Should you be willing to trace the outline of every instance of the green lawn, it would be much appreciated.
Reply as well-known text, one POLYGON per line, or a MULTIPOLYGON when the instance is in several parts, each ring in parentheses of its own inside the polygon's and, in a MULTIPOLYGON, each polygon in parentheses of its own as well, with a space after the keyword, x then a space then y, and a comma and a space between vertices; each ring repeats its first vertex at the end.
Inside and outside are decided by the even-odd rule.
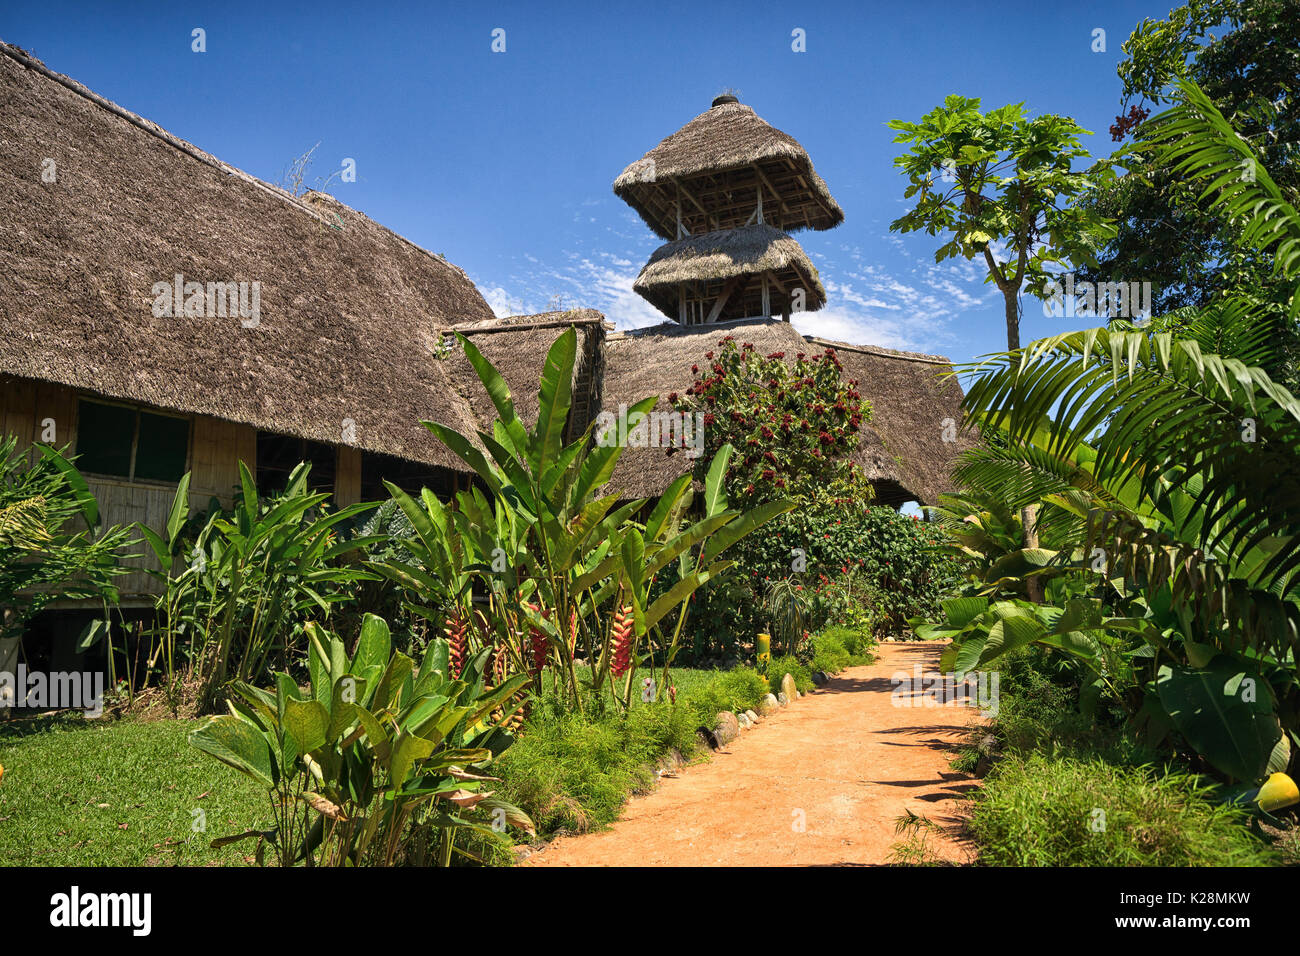
MULTIPOLYGON (((215 838, 271 824, 267 795, 251 781, 186 744, 197 720, 85 720, 78 715, 0 722, 0 865, 134 866, 169 865, 241 865, 256 845, 252 840, 213 851, 208 844, 215 838), (205 811, 206 832, 194 832, 195 809, 205 811)), ((620 721, 613 706, 604 718, 537 719, 497 769, 507 777, 502 788, 534 816, 544 832, 582 820, 582 828, 611 823, 628 795, 651 784, 654 764, 671 750, 693 751, 695 726, 711 723, 716 710, 755 707, 764 690, 751 669, 724 672, 674 667, 670 675, 677 692, 678 708, 649 705, 640 700, 640 677, 661 677, 661 671, 639 670, 633 697, 633 718, 620 721)), ((783 671, 776 665, 771 678, 775 686, 783 671)))
POLYGON ((269 822, 267 798, 251 781, 187 745, 185 738, 196 722, 187 720, 98 722, 71 717, 51 720, 16 720, 0 724, 0 765, 5 766, 0 786, 0 865, 130 866, 240 864, 253 842, 212 850, 208 845, 213 838, 269 822), (205 812, 207 833, 194 833, 196 808, 205 812))

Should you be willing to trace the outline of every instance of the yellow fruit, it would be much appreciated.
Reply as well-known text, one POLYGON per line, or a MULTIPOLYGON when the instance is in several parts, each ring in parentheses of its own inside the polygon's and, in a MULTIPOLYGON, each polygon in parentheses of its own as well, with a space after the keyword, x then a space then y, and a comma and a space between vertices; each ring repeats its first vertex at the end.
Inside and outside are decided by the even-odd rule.
POLYGON ((1255 801, 1261 810, 1270 812, 1288 807, 1300 803, 1300 790, 1297 785, 1288 775, 1279 772, 1271 774, 1258 791, 1255 801))

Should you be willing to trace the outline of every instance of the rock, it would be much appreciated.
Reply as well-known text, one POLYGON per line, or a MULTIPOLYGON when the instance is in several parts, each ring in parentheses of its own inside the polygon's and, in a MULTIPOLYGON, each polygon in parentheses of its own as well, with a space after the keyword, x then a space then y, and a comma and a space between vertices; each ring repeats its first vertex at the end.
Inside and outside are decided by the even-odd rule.
POLYGON ((751 724, 756 725, 760 719, 758 714, 754 710, 750 709, 745 712, 746 717, 750 720, 751 724))
POLYGON ((791 674, 787 673, 781 678, 780 689, 788 700, 796 700, 798 692, 795 680, 791 674))
POLYGON ((819 687, 826 686, 829 682, 829 677, 824 672, 818 671, 814 671, 811 676, 815 685, 819 687))
POLYGON ((720 745, 724 745, 735 739, 739 733, 739 723, 735 714, 727 711, 717 713, 715 720, 714 733, 718 740, 720 745))
POLYGON ((737 719, 742 730, 752 729, 753 724, 745 713, 740 713, 737 719))
POLYGON ((719 750, 720 744, 716 736, 713 731, 705 727, 699 727, 696 732, 697 738, 703 746, 707 746, 710 750, 719 750))
POLYGON ((765 716, 776 710, 780 706, 774 694, 768 693, 760 702, 758 709, 760 715, 765 716))
POLYGON ((790 699, 784 690, 777 694, 777 699, 779 704, 784 707, 790 703, 790 699))

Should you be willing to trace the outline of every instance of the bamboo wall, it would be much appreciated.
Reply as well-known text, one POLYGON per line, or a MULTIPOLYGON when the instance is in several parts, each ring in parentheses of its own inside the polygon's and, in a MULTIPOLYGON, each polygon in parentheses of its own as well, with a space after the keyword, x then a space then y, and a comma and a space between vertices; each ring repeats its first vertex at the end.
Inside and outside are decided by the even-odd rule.
MULTIPOLYGON (((187 468, 191 471, 191 512, 206 511, 211 496, 228 506, 239 483, 237 462, 241 459, 255 469, 256 432, 253 428, 203 416, 191 416, 190 443, 187 468)), ((0 376, 0 425, 6 434, 17 434, 21 448, 39 440, 57 447, 75 443, 78 391, 58 385, 0 376)), ((133 482, 121 479, 86 476, 87 483, 98 500, 102 521, 107 525, 128 525, 138 521, 158 531, 164 527, 175 493, 175 485, 158 482, 133 482)), ((117 580, 124 605, 143 603, 158 590, 156 582, 142 571, 124 575, 117 580)))

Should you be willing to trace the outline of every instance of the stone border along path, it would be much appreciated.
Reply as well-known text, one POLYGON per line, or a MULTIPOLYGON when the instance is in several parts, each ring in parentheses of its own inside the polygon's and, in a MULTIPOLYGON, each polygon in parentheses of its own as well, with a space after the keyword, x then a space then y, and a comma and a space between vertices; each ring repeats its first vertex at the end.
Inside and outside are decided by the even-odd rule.
POLYGON ((664 776, 653 793, 631 799, 620 819, 606 831, 559 838, 522 862, 528 866, 678 866, 863 865, 887 863, 897 837, 894 823, 908 811, 926 817, 943 829, 927 837, 930 849, 952 862, 970 862, 974 849, 961 836, 965 792, 979 785, 977 778, 950 770, 951 746, 962 741, 965 730, 979 719, 976 709, 964 706, 921 707, 921 690, 909 690, 905 696, 918 706, 897 706, 891 677, 921 664, 927 674, 936 671, 941 647, 932 643, 904 642, 879 644, 876 664, 849 668, 831 678, 829 684, 762 719, 703 763, 681 768, 675 777, 664 776))

